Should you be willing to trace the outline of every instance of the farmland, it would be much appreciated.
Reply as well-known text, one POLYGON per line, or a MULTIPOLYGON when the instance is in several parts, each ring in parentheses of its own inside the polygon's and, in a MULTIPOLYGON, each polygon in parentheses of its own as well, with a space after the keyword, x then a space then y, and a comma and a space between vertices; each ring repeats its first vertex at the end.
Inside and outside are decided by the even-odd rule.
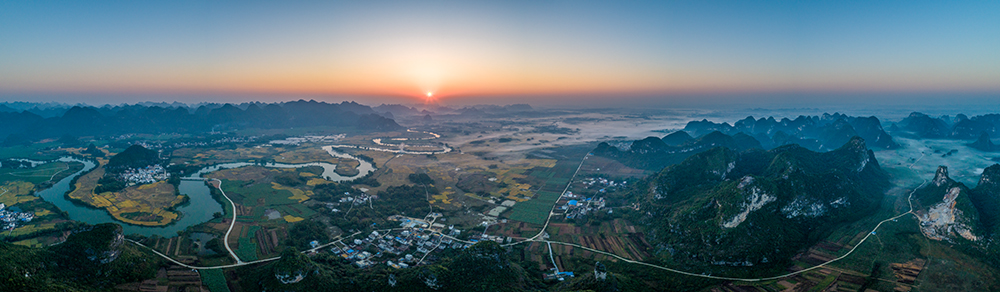
POLYGON ((211 292, 226 292, 230 291, 227 285, 227 282, 223 273, 221 269, 207 269, 203 270, 200 270, 201 278, 203 285, 208 287, 211 292))
POLYGON ((237 241, 238 248, 235 251, 239 258, 244 261, 254 261, 258 259, 258 246, 256 242, 257 232, 260 230, 260 226, 244 226, 240 231, 240 235, 237 241))
POLYGON ((169 209, 183 202, 186 198, 177 194, 173 185, 164 181, 148 184, 128 187, 120 191, 97 194, 93 193, 98 181, 104 174, 104 169, 100 167, 80 177, 75 184, 75 189, 67 195, 72 199, 93 207, 107 210, 116 219, 131 224, 147 226, 160 226, 169 224, 178 218, 179 214, 169 209))
POLYGON ((46 182, 53 181, 57 181, 62 178, 71 174, 77 170, 82 169, 82 164, 75 162, 56 162, 45 163, 29 169, 20 169, 0 168, 0 183, 10 181, 23 181, 32 183, 37 185, 46 182))
POLYGON ((543 225, 552 208, 564 190, 589 149, 582 147, 568 147, 559 150, 560 152, 551 151, 547 153, 535 155, 549 157, 554 156, 559 158, 551 168, 537 167, 529 169, 528 174, 542 182, 537 190, 537 195, 532 200, 521 202, 514 206, 509 216, 509 219, 543 225))

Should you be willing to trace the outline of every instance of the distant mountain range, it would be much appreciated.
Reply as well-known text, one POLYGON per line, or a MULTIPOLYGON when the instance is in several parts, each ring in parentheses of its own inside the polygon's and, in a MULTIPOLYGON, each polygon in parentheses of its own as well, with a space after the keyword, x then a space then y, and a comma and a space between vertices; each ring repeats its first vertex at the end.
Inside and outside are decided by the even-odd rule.
POLYGON ((723 147, 738 151, 761 148, 761 144, 754 138, 742 133, 738 133, 732 136, 724 134, 718 131, 714 131, 695 139, 682 130, 661 138, 651 137, 635 141, 623 149, 613 146, 606 142, 602 142, 591 152, 595 155, 612 158, 630 167, 652 171, 656 171, 680 162, 692 155, 717 147, 723 147))
POLYGON ((984 131, 992 136, 996 136, 1000 127, 1000 114, 989 114, 974 116, 970 118, 963 114, 959 114, 954 117, 947 116, 943 116, 935 118, 919 112, 913 112, 907 117, 890 127, 890 132, 896 135, 917 138, 931 138, 940 139, 944 138, 969 140, 979 138, 984 131))
POLYGON ((690 156, 710 149, 717 146, 721 146, 737 151, 752 149, 770 149, 784 145, 796 144, 812 151, 830 151, 848 142, 853 137, 857 136, 872 142, 868 145, 874 149, 894 149, 900 147, 889 134, 884 131, 878 118, 874 117, 853 117, 836 113, 819 116, 800 116, 793 120, 785 118, 777 120, 772 117, 756 119, 748 117, 731 125, 727 123, 716 123, 706 120, 688 122, 683 130, 677 131, 661 138, 651 137, 635 141, 627 145, 620 143, 616 147, 609 143, 602 143, 592 152, 596 155, 612 158, 630 167, 653 171, 657 171, 669 165, 678 163, 690 156))
POLYGON ((890 184, 888 178, 862 138, 854 137, 838 149, 827 152, 814 152, 797 145, 785 145, 767 151, 758 149, 738 152, 726 147, 716 147, 690 157, 678 164, 670 166, 641 182, 636 188, 647 191, 635 201, 641 204, 642 223, 651 225, 650 240, 663 254, 679 264, 734 267, 768 265, 787 261, 796 253, 816 242, 826 232, 876 209, 890 184))
POLYGON ((741 133, 751 136, 760 142, 764 149, 768 149, 787 144, 796 144, 814 151, 827 151, 832 150, 849 141, 852 137, 857 136, 864 138, 872 149, 892 149, 900 147, 883 128, 880 121, 877 117, 855 117, 836 113, 819 116, 800 116, 794 119, 783 118, 779 121, 772 117, 756 119, 750 116, 731 125, 727 123, 716 123, 706 120, 689 122, 683 130, 695 136, 706 134, 713 131, 717 131, 730 135, 741 133))
POLYGON ((271 129, 320 126, 353 127, 368 130, 397 130, 403 128, 393 120, 379 115, 370 107, 353 102, 332 103, 299 100, 299 101, 276 103, 204 104, 194 109, 184 106, 134 105, 94 107, 86 106, 73 106, 58 116, 46 117, 29 111, 13 112, 0 112, 0 138, 4 145, 22 144, 46 138, 56 138, 66 135, 77 136, 101 136, 140 133, 156 134, 161 133, 201 133, 252 128, 271 129))

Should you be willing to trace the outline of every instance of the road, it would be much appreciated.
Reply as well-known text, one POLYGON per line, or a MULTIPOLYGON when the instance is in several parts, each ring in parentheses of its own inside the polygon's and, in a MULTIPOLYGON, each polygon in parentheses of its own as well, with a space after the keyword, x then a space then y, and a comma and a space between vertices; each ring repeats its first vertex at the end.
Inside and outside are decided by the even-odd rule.
MULTIPOLYGON (((245 262, 237 260, 237 263, 228 265, 210 266, 205 267, 188 265, 180 262, 154 249, 137 242, 130 239, 125 239, 126 241, 148 249, 155 254, 173 263, 186 268, 195 269, 212 269, 229 268, 255 264, 277 260, 282 257, 275 257, 253 261, 245 262)), ((304 253, 316 252, 318 250, 333 244, 346 238, 339 235, 338 237, 326 244, 320 245, 314 248, 302 251, 304 253)), ((362 232, 357 232, 345 237, 349 238, 359 234, 362 232)))
POLYGON ((234 202, 226 195, 222 188, 222 181, 217 179, 211 179, 218 182, 218 189, 226 200, 229 201, 232 207, 232 218, 231 223, 226 233, 223 241, 225 247, 230 254, 237 262, 237 264, 242 264, 243 262, 232 250, 229 245, 229 237, 232 230, 235 224, 236 220, 236 211, 234 202))
MULTIPOLYGON (((585 154, 578 167, 567 184, 563 191, 557 199, 550 210, 545 223, 541 229, 538 234, 526 240, 527 241, 532 241, 540 237, 544 234, 546 229, 550 222, 555 210, 557 202, 563 197, 571 186, 576 176, 590 155, 589 153, 585 154)), ((517 244, 516 243, 512 243, 507 245, 517 244)))

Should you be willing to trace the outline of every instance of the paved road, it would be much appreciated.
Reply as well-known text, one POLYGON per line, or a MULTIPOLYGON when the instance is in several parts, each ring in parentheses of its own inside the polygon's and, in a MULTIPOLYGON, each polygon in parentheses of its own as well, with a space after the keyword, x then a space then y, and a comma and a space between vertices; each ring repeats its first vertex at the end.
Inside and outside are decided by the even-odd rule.
MULTIPOLYGON (((125 239, 126 241, 148 249, 155 254, 173 263, 186 268, 195 269, 212 269, 229 268, 242 266, 266 262, 277 260, 281 258, 281 256, 247 262, 239 261, 235 264, 202 267, 204 266, 193 266, 182 263, 152 248, 135 241, 129 239, 125 239)), ((314 248, 302 251, 304 253, 314 252, 325 247, 333 244, 341 240, 345 239, 345 237, 339 236, 327 244, 318 246, 314 248)), ((362 232, 357 232, 346 237, 348 238, 355 236, 362 232)))
POLYGON ((218 188, 224 198, 229 201, 232 207, 232 218, 231 223, 226 233, 223 241, 225 247, 233 258, 237 261, 237 265, 243 263, 243 262, 234 252, 229 245, 229 237, 232 230, 235 224, 236 220, 236 211, 234 202, 226 195, 222 188, 222 181, 217 179, 211 179, 219 183, 218 188))

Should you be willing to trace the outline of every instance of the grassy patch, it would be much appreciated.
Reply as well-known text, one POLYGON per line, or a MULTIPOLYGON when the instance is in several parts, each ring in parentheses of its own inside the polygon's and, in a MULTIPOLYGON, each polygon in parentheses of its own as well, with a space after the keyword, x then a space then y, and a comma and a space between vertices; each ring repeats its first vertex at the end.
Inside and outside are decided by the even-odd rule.
POLYGON ((274 208, 282 214, 288 216, 292 216, 302 218, 307 218, 313 216, 316 212, 309 208, 303 205, 295 204, 289 205, 277 206, 274 208))
POLYGON ((513 207, 513 211, 508 215, 509 219, 530 223, 539 224, 544 224, 550 211, 560 194, 546 191, 539 191, 537 197, 531 200, 519 203, 513 207))
POLYGON ((0 182, 9 181, 24 181, 36 184, 48 181, 53 178, 59 173, 65 171, 70 171, 69 163, 63 162, 51 162, 28 169, 14 169, 4 168, 0 169, 0 182))
POLYGON ((221 269, 204 269, 200 271, 201 279, 203 285, 207 286, 210 291, 215 292, 229 292, 226 279, 221 269))
POLYGON ((255 233, 261 228, 258 226, 248 226, 245 234, 238 239, 239 248, 234 251, 241 260, 246 261, 253 261, 258 260, 257 251, 258 247, 255 241, 255 233))
POLYGON ((274 189, 272 185, 261 183, 257 184, 236 180, 224 180, 223 184, 223 188, 227 195, 237 203, 246 206, 256 206, 260 205, 267 206, 291 204, 299 202, 290 198, 295 195, 287 190, 283 190, 274 189))

